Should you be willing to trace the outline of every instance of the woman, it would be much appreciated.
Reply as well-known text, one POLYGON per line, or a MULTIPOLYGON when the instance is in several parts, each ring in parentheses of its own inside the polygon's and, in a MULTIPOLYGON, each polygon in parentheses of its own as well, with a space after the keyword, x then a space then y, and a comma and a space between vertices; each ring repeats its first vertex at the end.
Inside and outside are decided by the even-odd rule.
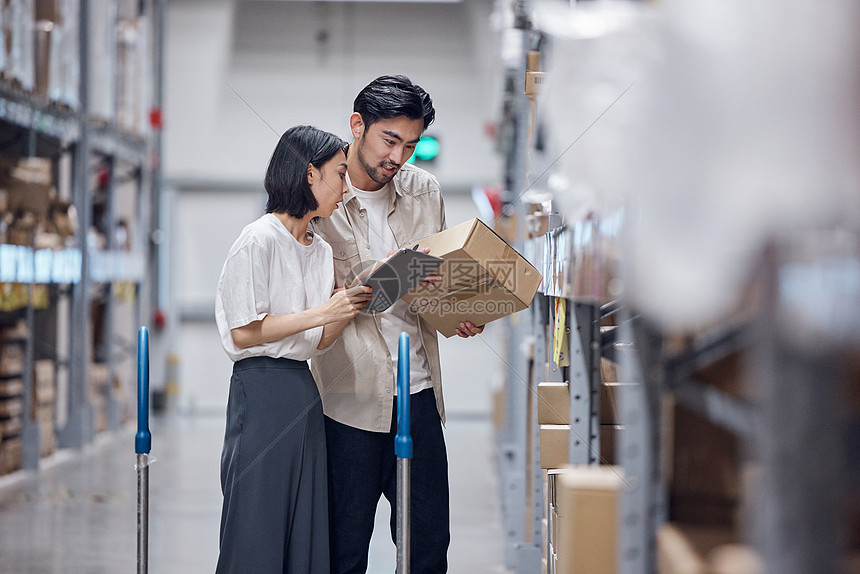
POLYGON ((265 216, 246 226, 230 250, 217 286, 216 320, 224 349, 234 363, 230 389, 221 470, 223 501, 218 573, 272 573, 329 574, 327 478, 324 422, 319 393, 306 361, 331 345, 368 300, 369 287, 334 291, 332 248, 307 228, 314 217, 330 217, 347 189, 344 143, 335 136, 308 126, 297 126, 284 133, 272 155, 265 178, 268 199, 265 216))

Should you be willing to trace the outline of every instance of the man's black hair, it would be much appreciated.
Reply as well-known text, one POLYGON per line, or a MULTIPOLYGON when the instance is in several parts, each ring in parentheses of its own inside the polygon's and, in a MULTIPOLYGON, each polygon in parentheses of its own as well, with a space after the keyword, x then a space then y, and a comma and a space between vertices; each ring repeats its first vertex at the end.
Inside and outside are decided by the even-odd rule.
POLYGON ((271 157, 265 177, 264 184, 268 197, 265 213, 287 213, 294 218, 301 219, 308 213, 316 209, 319 205, 309 185, 307 173, 309 163, 319 169, 338 152, 342 150, 345 143, 339 137, 311 126, 301 125, 288 129, 281 137, 271 157))
POLYGON ((435 120, 435 111, 432 100, 428 93, 403 74, 393 76, 382 76, 374 80, 363 89, 357 96, 354 101, 353 111, 360 114, 364 123, 368 127, 381 119, 390 119, 405 115, 410 119, 423 119, 425 129, 435 120))

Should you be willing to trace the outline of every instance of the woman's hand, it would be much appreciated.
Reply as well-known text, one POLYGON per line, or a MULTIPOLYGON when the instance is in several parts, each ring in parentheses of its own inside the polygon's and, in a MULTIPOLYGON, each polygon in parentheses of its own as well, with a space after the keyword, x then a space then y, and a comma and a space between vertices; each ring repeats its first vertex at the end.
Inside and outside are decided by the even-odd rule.
POLYGON ((348 320, 356 316, 361 309, 365 307, 372 297, 372 288, 368 286, 359 286, 348 289, 339 288, 335 291, 330 299, 318 308, 324 320, 324 324, 348 320))

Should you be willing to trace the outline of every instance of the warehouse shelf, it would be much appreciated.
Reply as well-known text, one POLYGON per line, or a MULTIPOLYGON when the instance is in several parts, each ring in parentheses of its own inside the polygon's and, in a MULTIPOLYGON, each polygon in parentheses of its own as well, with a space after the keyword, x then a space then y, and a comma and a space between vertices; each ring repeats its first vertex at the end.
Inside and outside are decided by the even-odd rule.
MULTIPOLYGON (((119 92, 101 90, 90 70, 117 55, 90 53, 103 29, 91 29, 92 19, 115 18, 120 0, 97 4, 82 0, 71 19, 65 11, 64 26, 76 26, 79 58, 74 64, 80 106, 75 108, 42 98, 8 80, 0 81, 0 139, 8 132, 6 148, 0 153, 12 169, 30 169, 17 177, 35 177, 45 200, 37 205, 20 193, 15 200, 24 216, 13 224, 30 226, 19 230, 14 241, 0 242, 0 285, 12 286, 17 294, 16 309, 0 313, 0 334, 26 332, 23 356, 12 358, 22 362, 21 412, 0 439, 0 474, 19 468, 37 468, 41 457, 58 447, 81 448, 92 441, 97 431, 118 429, 128 415, 133 369, 129 365, 127 344, 148 308, 149 301, 141 301, 152 264, 149 240, 158 202, 159 134, 145 131, 144 122, 135 120, 139 134, 105 114, 105 105, 93 109, 94 96, 114 98, 119 92), (55 231, 49 248, 35 241, 34 220, 43 226, 55 205, 74 206, 77 227, 55 231), (67 395, 58 402, 57 391, 66 388, 67 395), (67 405, 66 412, 57 412, 57 404, 67 405)), ((159 73, 164 3, 158 0, 125 3, 120 13, 125 18, 151 14, 151 62, 142 62, 142 69, 159 73)), ((43 6, 43 10, 60 10, 59 3, 43 6)), ((155 95, 153 107, 159 106, 160 93, 155 95)))
POLYGON ((76 141, 80 136, 83 123, 79 112, 41 98, 36 97, 29 93, 6 82, 0 82, 0 120, 4 121, 29 130, 66 142, 76 141))
MULTIPOLYGON (((763 247, 762 259, 742 293, 739 308, 702 330, 674 332, 634 305, 631 293, 611 294, 581 287, 601 285, 631 262, 607 262, 598 240, 603 222, 587 214, 577 220, 530 228, 526 221, 551 220, 556 205, 549 210, 521 199, 552 166, 537 147, 535 105, 523 92, 527 53, 536 47, 528 18, 514 18, 519 26, 505 32, 521 34, 523 47, 517 67, 505 69, 503 116, 500 121, 509 203, 498 227, 545 277, 530 309, 505 322, 506 340, 503 422, 497 436, 507 566, 518 573, 556 572, 553 512, 562 471, 539 469, 546 447, 535 412, 540 382, 566 382, 570 395, 568 430, 555 427, 565 439, 568 450, 561 462, 586 466, 617 465, 621 480, 617 526, 617 572, 628 574, 658 573, 658 553, 667 530, 677 537, 707 532, 719 543, 732 543, 765 564, 768 572, 791 573, 844 571, 847 553, 860 547, 857 446, 860 426, 860 369, 857 365, 860 253, 850 253, 822 251, 820 240, 792 253, 791 248, 803 234, 763 247), (617 371, 612 385, 619 419, 610 425, 604 423, 606 381, 602 368, 608 361, 617 371), (562 346, 570 365, 554 362, 554 349, 562 346), (542 536, 539 561, 534 552, 538 530, 542 536), (804 534, 811 524, 819 525, 813 535, 804 534), (577 241, 590 236, 588 249, 577 241)), ((526 2, 509 7, 522 17, 526 2)), ((845 247, 844 230, 833 243, 845 247)), ((707 547, 699 550, 703 566, 707 547)), ((624 216, 610 223, 617 228, 624 216)))
POLYGON ((119 132, 115 129, 101 126, 92 129, 90 143, 93 152, 106 156, 114 157, 136 166, 146 166, 150 151, 150 144, 146 139, 119 132))

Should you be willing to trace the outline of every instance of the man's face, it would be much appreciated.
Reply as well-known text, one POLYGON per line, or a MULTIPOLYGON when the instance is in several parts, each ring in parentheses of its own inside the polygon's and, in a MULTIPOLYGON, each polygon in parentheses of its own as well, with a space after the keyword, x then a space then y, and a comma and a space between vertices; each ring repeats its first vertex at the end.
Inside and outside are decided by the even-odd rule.
MULTIPOLYGON (((378 185, 377 189, 388 183, 404 163, 411 157, 423 131, 423 119, 409 119, 405 115, 390 119, 381 119, 369 127, 363 126, 361 137, 356 137, 358 161, 368 177, 378 185)), ((360 187, 359 182, 353 182, 360 187)))

